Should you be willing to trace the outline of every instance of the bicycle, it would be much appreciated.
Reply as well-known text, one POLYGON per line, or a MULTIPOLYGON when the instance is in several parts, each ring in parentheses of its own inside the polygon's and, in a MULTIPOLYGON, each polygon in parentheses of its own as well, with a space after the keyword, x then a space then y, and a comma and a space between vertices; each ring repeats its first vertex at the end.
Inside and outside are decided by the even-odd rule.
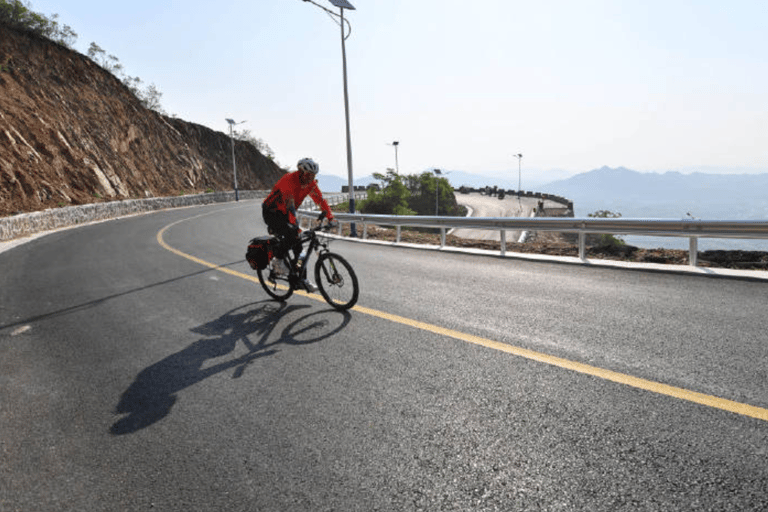
MULTIPOLYGON (((327 225, 323 226, 322 222, 325 216, 324 212, 316 219, 321 223, 314 228, 302 232, 299 237, 305 249, 302 254, 291 258, 290 250, 286 249, 283 255, 274 254, 265 265, 260 265, 256 268, 259 281, 266 292, 273 298, 282 302, 287 300, 307 277, 307 262, 313 252, 319 252, 314 268, 314 277, 321 294, 328 304, 340 311, 348 310, 354 306, 359 296, 359 285, 357 277, 351 265, 341 256, 329 250, 330 239, 317 236, 317 231, 329 229, 327 225)), ((281 237, 274 236, 267 239, 263 237, 252 240, 252 244, 259 239, 273 248, 283 247, 281 237)))

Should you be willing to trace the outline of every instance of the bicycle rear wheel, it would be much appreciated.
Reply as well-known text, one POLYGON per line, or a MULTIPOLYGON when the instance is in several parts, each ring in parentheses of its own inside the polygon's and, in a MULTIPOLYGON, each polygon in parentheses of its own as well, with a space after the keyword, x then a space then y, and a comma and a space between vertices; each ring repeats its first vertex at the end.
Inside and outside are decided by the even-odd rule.
POLYGON ((333 253, 324 253, 319 256, 315 265, 315 279, 321 293, 325 300, 336 309, 342 311, 351 308, 357 302, 359 294, 359 287, 356 275, 352 267, 343 257, 333 253))
POLYGON ((267 267, 257 270, 259 281, 266 292, 272 297, 280 301, 285 301, 294 293, 294 286, 291 285, 290 272, 290 260, 287 256, 282 258, 275 257, 271 259, 267 267))

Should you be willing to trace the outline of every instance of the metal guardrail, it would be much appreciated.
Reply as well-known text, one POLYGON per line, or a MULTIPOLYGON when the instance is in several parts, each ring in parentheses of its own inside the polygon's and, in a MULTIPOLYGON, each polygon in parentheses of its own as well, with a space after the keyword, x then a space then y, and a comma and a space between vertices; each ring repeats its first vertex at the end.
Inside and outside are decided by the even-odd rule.
MULTIPOLYGON (((586 234, 600 234, 679 237, 689 238, 689 265, 697 267, 698 249, 698 238, 768 239, 768 221, 735 220, 655 219, 556 218, 552 217, 517 218, 404 216, 335 213, 335 218, 340 221, 339 234, 341 234, 341 223, 361 223, 363 227, 363 238, 367 238, 367 225, 397 226, 396 243, 400 243, 401 226, 417 227, 440 228, 441 247, 445 246, 446 230, 457 228, 496 230, 501 232, 501 256, 506 254, 506 231, 545 231, 578 233, 580 259, 586 260, 586 234)), ((300 216, 313 217, 316 213, 306 210, 300 210, 300 216)))

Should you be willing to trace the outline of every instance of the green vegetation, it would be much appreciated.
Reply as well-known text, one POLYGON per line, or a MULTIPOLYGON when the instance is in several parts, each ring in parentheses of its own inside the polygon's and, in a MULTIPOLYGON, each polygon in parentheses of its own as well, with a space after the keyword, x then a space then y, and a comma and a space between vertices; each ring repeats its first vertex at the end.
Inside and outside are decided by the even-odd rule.
POLYGON ((367 200, 360 204, 360 210, 364 213, 404 215, 435 215, 437 205, 437 214, 444 216, 456 216, 463 215, 463 209, 457 203, 451 186, 448 180, 437 176, 430 172, 424 172, 419 175, 400 175, 391 170, 385 174, 375 173, 374 177, 382 183, 382 190, 369 189, 367 200))
MULTIPOLYGON (((339 203, 329 206, 333 212, 345 213, 349 213, 349 201, 339 203)), ((362 211, 363 206, 366 200, 356 200, 355 205, 357 210, 362 211)))
POLYGON ((162 94, 153 83, 144 89, 141 88, 142 80, 137 77, 132 77, 124 73, 122 65, 116 56, 109 54, 94 42, 91 42, 87 53, 88 57, 99 65, 104 69, 120 79, 123 83, 141 102, 144 107, 162 114, 167 115, 161 105, 160 101, 162 94))
MULTIPOLYGON (((602 248, 614 248, 626 245, 625 244, 624 240, 617 236, 609 234, 602 234, 598 235, 593 235, 596 237, 596 241, 595 245, 602 248)), ((588 214, 588 217, 593 218, 618 218, 622 217, 622 214, 606 210, 601 210, 588 214)))
POLYGON ((29 4, 18 0, 0 0, 0 25, 6 25, 22 31, 29 32, 71 48, 77 38, 77 34, 67 25, 61 25, 58 21, 58 13, 48 17, 40 13, 34 12, 29 4))
POLYGON ((233 130, 233 135, 234 139, 243 141, 249 143, 253 146, 263 155, 273 161, 275 161, 275 156, 274 152, 268 144, 261 139, 257 138, 251 134, 250 130, 242 130, 244 131, 233 130))

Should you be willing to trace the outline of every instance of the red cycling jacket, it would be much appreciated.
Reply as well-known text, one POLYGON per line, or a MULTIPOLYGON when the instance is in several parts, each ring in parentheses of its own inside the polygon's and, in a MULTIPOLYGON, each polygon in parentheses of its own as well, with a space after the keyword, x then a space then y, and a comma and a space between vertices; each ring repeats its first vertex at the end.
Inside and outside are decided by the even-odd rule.
POLYGON ((271 192, 264 201, 264 206, 268 208, 280 211, 289 215, 289 222, 296 223, 296 218, 293 211, 289 211, 288 207, 291 197, 297 209, 308 195, 313 199, 313 200, 326 214, 328 220, 333 220, 333 215, 328 205, 318 187, 316 179, 304 187, 300 182, 300 171, 294 171, 285 175, 276 183, 271 192))

